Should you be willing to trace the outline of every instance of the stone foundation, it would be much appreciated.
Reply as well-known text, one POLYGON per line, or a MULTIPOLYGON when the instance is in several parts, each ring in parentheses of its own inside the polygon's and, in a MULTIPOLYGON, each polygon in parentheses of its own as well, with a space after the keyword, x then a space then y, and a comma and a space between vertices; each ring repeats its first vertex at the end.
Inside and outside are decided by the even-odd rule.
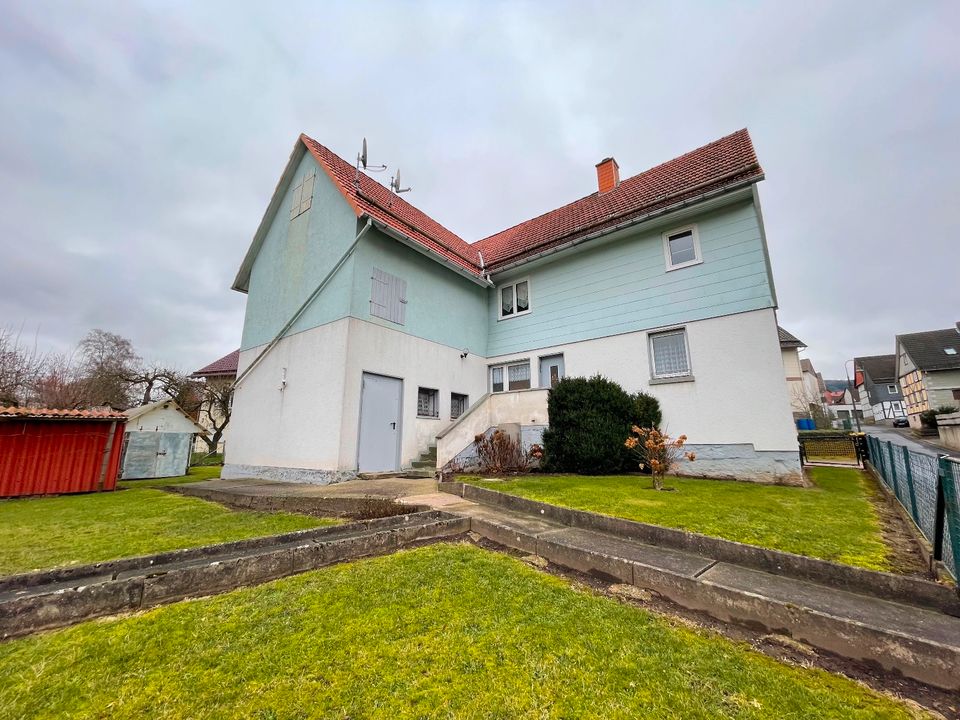
POLYGON ((354 471, 342 470, 331 470, 233 464, 228 463, 223 466, 220 477, 227 480, 240 479, 261 479, 322 485, 327 485, 356 479, 357 475, 354 471))
POLYGON ((687 444, 684 450, 696 452, 696 461, 681 460, 672 472, 677 475, 735 480, 769 484, 804 486, 809 484, 803 476, 798 451, 756 451, 752 444, 734 444, 712 445, 687 444))

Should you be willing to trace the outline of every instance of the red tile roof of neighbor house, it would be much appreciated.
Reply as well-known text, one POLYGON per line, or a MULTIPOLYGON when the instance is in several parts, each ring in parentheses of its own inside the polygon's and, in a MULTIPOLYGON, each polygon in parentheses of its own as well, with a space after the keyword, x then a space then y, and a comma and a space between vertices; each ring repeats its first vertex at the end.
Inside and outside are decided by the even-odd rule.
POLYGON ((59 409, 22 407, 0 407, 0 418, 26 418, 65 419, 94 420, 128 420, 125 414, 109 410, 93 410, 59 409))
POLYGON ((202 368, 196 371, 191 375, 194 377, 237 375, 240 350, 238 349, 230 353, 202 368))
POLYGON ((358 215, 367 215, 475 274, 482 274, 480 252, 487 270, 612 227, 705 194, 760 180, 764 177, 747 130, 743 129, 625 180, 608 192, 597 192, 474 243, 470 244, 362 172, 310 137, 301 134, 302 142, 339 188, 358 215))

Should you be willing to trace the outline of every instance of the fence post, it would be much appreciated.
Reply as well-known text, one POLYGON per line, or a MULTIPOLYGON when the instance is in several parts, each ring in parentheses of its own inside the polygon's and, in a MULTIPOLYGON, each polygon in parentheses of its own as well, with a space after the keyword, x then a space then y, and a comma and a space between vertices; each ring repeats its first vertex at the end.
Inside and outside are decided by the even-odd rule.
POLYGON ((917 505, 916 496, 914 486, 912 470, 910 462, 910 450, 905 446, 901 446, 906 475, 907 484, 911 503, 911 513, 917 526, 920 527, 919 511, 917 505))
POLYGON ((903 499, 901 496, 893 453, 893 443, 889 441, 887 443, 887 451, 892 479, 893 489, 895 494, 903 505, 903 499))
POLYGON ((950 529, 951 541, 951 548, 953 553, 954 565, 951 569, 955 578, 960 576, 960 512, 960 500, 958 500, 958 490, 950 466, 951 462, 946 455, 939 455, 938 460, 938 482, 936 528, 935 559, 942 560, 942 550, 944 531, 944 526, 950 529))

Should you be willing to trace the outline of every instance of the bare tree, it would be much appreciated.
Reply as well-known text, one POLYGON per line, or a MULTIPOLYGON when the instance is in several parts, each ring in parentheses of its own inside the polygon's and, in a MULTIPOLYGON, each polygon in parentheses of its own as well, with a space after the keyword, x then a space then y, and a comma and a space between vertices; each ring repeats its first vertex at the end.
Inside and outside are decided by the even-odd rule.
POLYGON ((222 439, 224 431, 230 420, 232 408, 233 392, 233 383, 212 383, 207 381, 201 383, 203 390, 200 412, 202 416, 202 424, 211 429, 206 441, 210 454, 217 452, 219 444, 222 439))
POLYGON ((30 392, 30 403, 41 407, 50 408, 79 409, 87 406, 88 390, 84 378, 80 375, 72 357, 64 355, 49 355, 46 359, 36 378, 32 382, 30 392))
POLYGON ((118 409, 126 409, 133 404, 135 386, 140 383, 136 380, 141 373, 141 359, 135 351, 131 341, 119 335, 100 329, 93 329, 79 342, 80 368, 86 390, 86 404, 93 406, 108 406, 118 409))
POLYGON ((21 405, 29 403, 32 387, 42 371, 46 357, 37 351, 36 344, 27 347, 21 340, 21 331, 0 327, 0 405, 21 405))

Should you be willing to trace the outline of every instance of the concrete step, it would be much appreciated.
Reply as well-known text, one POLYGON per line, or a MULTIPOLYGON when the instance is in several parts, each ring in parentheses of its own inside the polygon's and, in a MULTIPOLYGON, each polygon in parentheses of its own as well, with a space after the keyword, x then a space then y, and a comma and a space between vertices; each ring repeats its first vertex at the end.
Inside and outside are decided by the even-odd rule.
POLYGON ((434 469, 436 466, 436 460, 420 460, 414 461, 411 464, 413 468, 422 469, 434 469))
MULTIPOLYGON (((648 544, 612 534, 567 526, 559 521, 489 505, 449 502, 442 505, 451 512, 470 517, 472 531, 499 544, 540 556, 558 565, 619 583, 627 583, 653 591, 683 607, 705 612, 718 619, 789 635, 812 646, 859 661, 866 661, 952 692, 960 689, 960 618, 930 608, 920 607, 724 562, 696 552, 648 544)), ((416 496, 405 499, 414 503, 416 496)))

